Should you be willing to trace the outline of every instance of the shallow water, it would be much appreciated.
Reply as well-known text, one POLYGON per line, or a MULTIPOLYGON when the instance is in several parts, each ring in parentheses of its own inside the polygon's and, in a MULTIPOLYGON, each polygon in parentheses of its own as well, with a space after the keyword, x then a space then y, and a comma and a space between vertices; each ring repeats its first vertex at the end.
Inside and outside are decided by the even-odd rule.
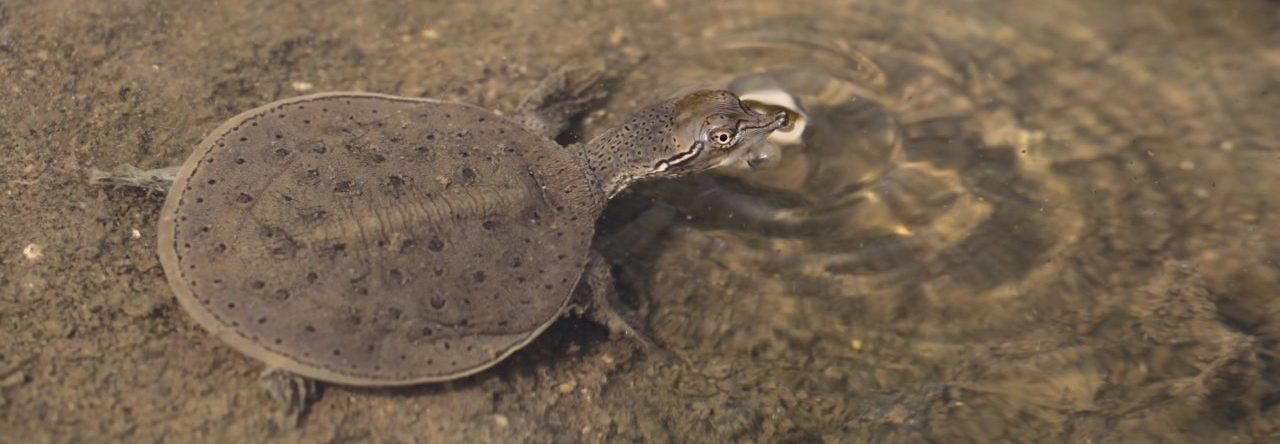
POLYGON ((12 80, 0 94, 3 191, 0 274, 0 434, 38 441, 255 441, 259 440, 415 442, 535 441, 758 442, 1268 442, 1280 434, 1275 346, 1280 336, 1280 225, 1273 220, 1280 186, 1280 129, 1275 125, 1280 12, 1271 2, 891 2, 653 2, 608 5, 563 4, 470 6, 348 2, 194 5, 172 2, 0 4, 0 66, 12 80), (87 185, 88 170, 128 163, 154 168, 179 162, 202 133, 243 108, 309 91, 353 89, 466 101, 510 112, 523 92, 556 67, 601 58, 621 72, 608 105, 584 119, 578 135, 589 137, 645 103, 693 86, 775 85, 796 97, 807 118, 802 140, 781 148, 775 164, 640 186, 610 206, 596 244, 615 262, 621 290, 655 339, 679 358, 650 354, 583 321, 568 320, 494 370, 454 383, 394 391, 328 387, 298 429, 283 428, 277 410, 257 387, 258 366, 204 334, 173 302, 154 254, 156 196, 87 185))

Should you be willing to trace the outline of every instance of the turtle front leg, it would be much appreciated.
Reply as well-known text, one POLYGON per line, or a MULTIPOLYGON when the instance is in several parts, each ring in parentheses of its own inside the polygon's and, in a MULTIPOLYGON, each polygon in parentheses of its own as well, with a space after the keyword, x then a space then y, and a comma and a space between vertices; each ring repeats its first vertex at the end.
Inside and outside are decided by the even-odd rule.
POLYGON ((307 411, 310 404, 320 396, 316 381, 273 368, 267 368, 259 377, 258 383, 274 400, 282 406, 284 415, 283 424, 286 429, 293 429, 297 427, 307 411))
POLYGON ((122 186, 139 188, 162 195, 167 193, 175 180, 180 167, 171 167, 147 170, 141 170, 131 165, 122 165, 113 171, 105 172, 95 169, 90 170, 90 182, 97 185, 108 186, 122 186))
POLYGON ((575 290, 572 310, 577 314, 609 330, 612 335, 625 335, 636 339, 649 350, 662 350, 650 338, 635 327, 636 323, 631 320, 618 309, 623 306, 618 298, 610 265, 604 257, 594 250, 590 254, 586 269, 578 286, 575 290))
POLYGON ((515 119, 523 125, 536 133, 552 139, 568 128, 570 119, 607 97, 606 81, 607 81, 606 69, 603 62, 596 62, 583 66, 561 69, 542 81, 539 86, 529 93, 520 104, 515 119))

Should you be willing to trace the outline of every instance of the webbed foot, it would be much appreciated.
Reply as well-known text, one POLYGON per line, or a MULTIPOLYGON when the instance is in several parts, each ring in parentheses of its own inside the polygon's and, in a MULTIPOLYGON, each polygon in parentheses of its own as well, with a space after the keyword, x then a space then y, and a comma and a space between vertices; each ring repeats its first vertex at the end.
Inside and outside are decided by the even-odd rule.
POLYGON ((171 167, 146 170, 141 170, 131 165, 122 165, 112 171, 106 172, 95 169, 90 170, 90 182, 95 185, 108 186, 120 186, 141 188, 149 192, 157 193, 162 195, 167 193, 175 180, 180 167, 171 167))
POLYGON ((319 395, 318 387, 314 380, 309 379, 283 371, 270 368, 263 371, 259 378, 259 385, 278 403, 283 406, 283 424, 286 429, 293 429, 297 427, 306 413, 310 403, 318 399, 319 395))
POLYGON ((519 106, 516 120, 531 130, 552 139, 568 128, 571 118, 586 111, 590 107, 607 97, 608 92, 606 86, 608 78, 605 65, 601 60, 587 65, 561 69, 544 80, 526 96, 519 106))
POLYGON ((633 338, 639 342, 648 353, 660 355, 666 358, 671 358, 687 363, 683 357, 659 345, 638 327, 639 323, 629 311, 623 311, 624 304, 619 300, 610 266, 606 259, 597 252, 592 251, 582 280, 575 292, 573 306, 576 313, 597 324, 604 327, 613 335, 621 335, 633 338))

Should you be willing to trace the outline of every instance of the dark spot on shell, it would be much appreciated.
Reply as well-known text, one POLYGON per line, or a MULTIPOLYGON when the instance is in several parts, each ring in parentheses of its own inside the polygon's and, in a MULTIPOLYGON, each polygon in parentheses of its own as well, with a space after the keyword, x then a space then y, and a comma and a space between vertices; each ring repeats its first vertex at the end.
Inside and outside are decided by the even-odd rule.
POLYGON ((338 349, 334 349, 333 348, 332 353, 335 356, 339 356, 341 355, 341 351, 338 349))
POLYGON ((306 275, 306 279, 308 283, 315 283, 318 279, 318 274, 315 272, 310 272, 306 275))
POLYGON ((304 328, 305 331, 309 333, 313 333, 317 331, 316 330, 314 326, 310 325, 306 325, 304 328))
POLYGON ((430 251, 439 252, 443 250, 445 245, 443 241, 437 236, 433 236, 428 242, 427 247, 430 251))
POLYGON ((265 317, 261 317, 256 321, 260 324, 264 324, 267 322, 267 318, 265 317))
POLYGON ((437 296, 433 296, 430 300, 430 304, 432 308, 437 309, 442 309, 446 305, 446 301, 444 298, 437 296))

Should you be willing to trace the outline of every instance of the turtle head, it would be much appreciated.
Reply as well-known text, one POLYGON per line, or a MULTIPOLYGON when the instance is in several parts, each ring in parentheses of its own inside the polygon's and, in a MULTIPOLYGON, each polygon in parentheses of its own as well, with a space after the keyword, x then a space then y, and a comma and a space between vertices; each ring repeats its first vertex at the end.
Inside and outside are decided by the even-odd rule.
POLYGON ((676 100, 673 107, 670 145, 653 160, 650 175, 678 176, 710 169, 733 159, 732 155, 742 149, 761 143, 774 131, 788 126, 793 118, 784 110, 758 110, 747 107, 734 93, 717 90, 701 90, 686 95, 676 100))
POLYGON ((787 111, 754 109, 746 105, 733 93, 725 91, 702 90, 655 104, 631 116, 627 121, 597 137, 583 147, 581 154, 583 163, 606 198, 611 197, 633 182, 652 177, 672 177, 698 172, 740 160, 743 152, 763 142, 773 131, 790 125, 794 118, 787 111))

